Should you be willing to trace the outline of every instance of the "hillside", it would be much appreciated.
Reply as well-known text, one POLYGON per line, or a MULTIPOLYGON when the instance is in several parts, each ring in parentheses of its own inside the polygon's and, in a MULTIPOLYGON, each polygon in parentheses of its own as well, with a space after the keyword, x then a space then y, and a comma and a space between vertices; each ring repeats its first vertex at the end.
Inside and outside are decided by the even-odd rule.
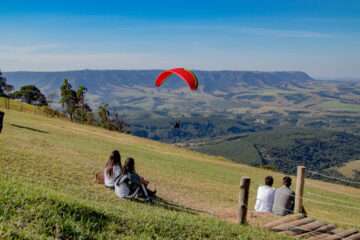
MULTIPOLYGON (((241 227, 221 222, 208 215, 220 217, 231 221, 235 218, 240 177, 246 175, 252 178, 250 206, 253 205, 257 186, 262 183, 265 176, 271 174, 276 178, 276 187, 280 184, 281 174, 267 170, 236 164, 221 158, 213 157, 168 145, 92 127, 75 124, 63 120, 44 117, 36 114, 7 111, 4 131, 0 136, 0 173, 2 177, 1 191, 7 193, 1 195, 0 204, 7 206, 25 206, 20 210, 10 209, 2 219, 0 234, 15 234, 16 230, 25 236, 33 232, 42 236, 47 236, 55 231, 68 231, 72 234, 96 233, 100 236, 107 236, 111 239, 117 234, 126 234, 124 230, 116 228, 121 222, 131 229, 128 237, 151 236, 161 238, 172 238, 176 232, 182 232, 178 239, 191 236, 195 239, 205 237, 227 239, 231 238, 248 239, 280 239, 275 235, 271 235, 261 230, 245 227, 241 227), (138 172, 148 177, 163 199, 177 205, 177 212, 165 210, 169 205, 153 207, 119 200, 109 191, 94 183, 94 173, 103 167, 109 152, 115 149, 120 149, 124 157, 132 156, 136 159, 138 172), (44 218, 48 216, 59 225, 57 230, 41 232, 45 223, 44 218), (103 227, 97 227, 98 222, 89 217, 80 218, 83 214, 96 215, 101 213, 106 220, 103 227), (62 223, 57 216, 60 210, 69 219, 62 223), (198 210, 205 213, 189 214, 184 207, 198 210), (139 225, 144 221, 148 223, 147 227, 139 225), (49 209, 48 215, 44 209, 49 209)), ((346 227, 360 226, 360 190, 307 179, 305 193, 305 207, 311 216, 346 227)))
MULTIPOLYGON (((257 166, 265 166, 280 170, 287 173, 295 173, 297 165, 303 165, 314 171, 323 170, 327 169, 333 166, 341 166, 355 160, 360 159, 360 136, 338 131, 319 129, 315 131, 308 128, 287 128, 283 127, 275 130, 251 134, 234 140, 226 140, 218 142, 207 141, 203 143, 194 144, 190 147, 196 150, 207 153, 224 156, 238 162, 246 163, 257 166)), ((359 169, 353 164, 353 170, 359 169)), ((345 174, 345 176, 350 176, 353 174, 345 174)))
MULTIPOLYGON (((173 165, 183 166, 179 159, 172 159, 171 156, 179 156, 179 152, 174 154, 167 151, 174 148, 94 128, 86 127, 55 119, 51 119, 30 113, 22 113, 11 111, 6 111, 5 131, 0 136, 0 239, 43 239, 51 237, 60 239, 225 239, 288 239, 259 229, 235 225, 223 222, 206 214, 177 205, 181 203, 194 207, 201 203, 193 204, 202 197, 189 182, 182 184, 175 184, 181 177, 172 174, 177 171, 173 165), (138 170, 148 176, 152 182, 156 183, 161 196, 171 201, 152 205, 120 200, 110 191, 94 183, 94 172, 102 168, 106 159, 108 152, 115 148, 121 149, 124 156, 135 156, 138 162, 138 170), (160 168, 154 170, 154 164, 160 168)), ((186 159, 189 162, 194 162, 194 170, 205 162, 192 159, 200 157, 195 155, 186 159)), ((203 209, 208 206, 201 204, 203 209)))
MULTIPOLYGON (((200 90, 195 92, 189 91, 182 80, 174 78, 159 89, 154 87, 154 79, 160 70, 84 70, 80 71, 50 72, 6 72, 7 81, 17 87, 26 84, 34 84, 41 88, 55 107, 59 107, 56 95, 64 78, 68 78, 74 86, 84 85, 89 89, 85 100, 95 108, 102 103, 108 103, 112 112, 115 112, 128 123, 132 134, 137 136, 168 143, 179 143, 185 146, 194 141, 203 143, 200 151, 221 156, 245 163, 259 164, 258 158, 251 155, 238 155, 238 149, 231 150, 239 141, 223 141, 220 145, 212 143, 220 139, 231 139, 250 135, 261 136, 276 135, 276 130, 305 129, 309 132, 314 132, 313 142, 306 142, 307 147, 317 142, 326 142, 329 150, 336 145, 335 138, 327 139, 328 131, 336 131, 340 135, 357 140, 353 143, 342 144, 341 153, 332 153, 331 156, 342 155, 335 160, 328 158, 326 154, 319 156, 323 149, 312 151, 305 149, 296 149, 297 144, 288 144, 277 152, 269 151, 267 146, 262 147, 263 155, 277 155, 277 164, 270 159, 266 161, 279 170, 289 172, 299 161, 297 154, 308 154, 308 167, 322 166, 322 170, 332 167, 338 167, 358 158, 356 151, 360 130, 360 82, 352 81, 321 81, 312 79, 309 75, 303 72, 214 71, 195 71, 200 81, 200 90), (181 129, 173 129, 176 121, 181 121, 181 129), (232 157, 228 152, 234 152, 238 156, 232 157), (289 167, 288 159, 293 160, 289 167), (221 149, 228 149, 225 154, 221 149)), ((282 136, 283 141, 294 142, 291 136, 282 136)), ((259 136, 259 145, 263 145, 259 136)), ((254 152, 251 146, 249 152, 254 152)))

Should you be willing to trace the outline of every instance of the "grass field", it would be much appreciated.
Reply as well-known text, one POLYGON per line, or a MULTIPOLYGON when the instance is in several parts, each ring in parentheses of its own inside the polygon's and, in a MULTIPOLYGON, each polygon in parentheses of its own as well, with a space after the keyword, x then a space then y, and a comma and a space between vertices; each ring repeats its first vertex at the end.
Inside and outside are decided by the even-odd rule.
POLYGON ((350 104, 342 103, 338 101, 327 101, 318 105, 320 109, 327 111, 339 111, 356 112, 360 112, 360 106, 355 104, 350 104))
POLYGON ((217 143, 205 145, 201 145, 200 147, 196 147, 195 150, 217 156, 225 156, 231 160, 243 163, 255 165, 256 164, 261 164, 261 159, 254 145, 253 137, 251 136, 249 137, 244 137, 244 138, 231 141, 228 141, 217 143))
MULTIPOLYGON (((248 164, 255 166, 263 165, 260 154, 265 154, 265 159, 269 159, 270 150, 277 148, 286 149, 283 151, 295 151, 299 145, 304 145, 304 143, 298 144, 298 140, 310 140, 319 139, 324 141, 332 138, 334 132, 329 129, 327 130, 320 130, 314 131, 313 129, 305 128, 297 128, 279 127, 275 129, 261 132, 253 133, 235 140, 219 142, 211 142, 211 139, 208 143, 194 147, 194 149, 204 153, 208 153, 212 155, 220 156, 224 156, 236 162, 248 164), (259 152, 258 150, 262 147, 266 146, 266 151, 259 152)), ((346 162, 345 153, 340 151, 345 147, 342 146, 337 146, 336 156, 346 162)), ((282 157, 282 163, 289 161, 295 161, 294 158, 289 160, 288 158, 282 157)), ((289 169, 282 168, 286 164, 283 164, 274 169, 280 169, 284 171, 289 169)), ((302 155, 309 154, 305 151, 298 153, 302 158, 302 155)), ((334 147, 336 140, 330 142, 334 147)), ((270 158, 274 160, 279 160, 280 156, 276 158, 270 158)), ((326 150, 321 150, 324 155, 326 154, 326 150)), ((311 166, 308 161, 306 166, 310 167, 311 166)), ((318 163, 314 160, 313 164, 318 163)), ((306 143, 310 145, 314 143, 306 143)))
POLYGON ((339 168, 337 168, 338 171, 345 176, 349 177, 349 178, 353 177, 354 172, 353 171, 355 170, 360 171, 360 160, 355 160, 357 161, 352 161, 339 168))
MULTIPOLYGON (((0 204, 10 208, 0 211, 0 236, 10 234, 49 236, 58 232, 65 234, 67 230, 72 234, 94 234, 99 238, 112 239, 117 235, 126 236, 130 239, 148 238, 155 239, 211 238, 216 239, 282 239, 278 236, 270 234, 256 228, 242 227, 216 220, 215 216, 232 221, 235 217, 240 177, 246 175, 252 178, 250 201, 251 208, 254 204, 256 189, 266 175, 272 174, 276 180, 276 186, 280 185, 281 174, 234 163, 221 158, 213 157, 164 144, 104 130, 104 129, 76 124, 61 119, 51 118, 32 113, 24 113, 10 110, 6 110, 4 131, 0 136, 0 167, 1 189, 0 204), (94 174, 103 167, 109 154, 114 149, 120 149, 124 158, 130 156, 136 159, 138 172, 148 178, 157 189, 160 197, 167 201, 180 206, 205 212, 200 214, 191 214, 181 211, 168 211, 169 203, 164 206, 152 206, 119 200, 113 193, 94 183, 94 174), (106 220, 103 227, 97 227, 98 222, 91 218, 82 217, 83 212, 91 214, 101 214, 106 220), (45 226, 47 215, 45 209, 49 209, 49 219, 60 226, 44 233, 40 226, 45 226), (62 223, 56 213, 65 206, 66 210, 64 214, 67 218, 62 223), (129 229, 128 233, 118 225, 123 222, 129 229)), ((305 207, 311 216, 347 227, 360 226, 360 189, 356 189, 307 179, 305 193, 305 207)))

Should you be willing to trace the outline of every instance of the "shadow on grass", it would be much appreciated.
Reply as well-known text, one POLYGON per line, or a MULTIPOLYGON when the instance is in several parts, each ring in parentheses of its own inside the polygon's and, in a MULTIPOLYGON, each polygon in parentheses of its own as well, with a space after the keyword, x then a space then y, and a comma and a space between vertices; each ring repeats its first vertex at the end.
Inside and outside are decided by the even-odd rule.
POLYGON ((36 132, 45 134, 49 134, 49 132, 38 129, 33 128, 20 125, 14 124, 9 124, 14 127, 28 130, 36 132))
MULTIPOLYGON (((151 204, 155 207, 159 207, 164 209, 169 210, 180 212, 189 213, 187 214, 197 215, 201 213, 207 213, 204 211, 198 210, 190 208, 173 203, 159 197, 156 197, 151 204)), ((144 201, 144 200, 137 198, 132 198, 134 199, 129 199, 130 201, 134 201, 139 203, 148 204, 150 203, 144 201)))

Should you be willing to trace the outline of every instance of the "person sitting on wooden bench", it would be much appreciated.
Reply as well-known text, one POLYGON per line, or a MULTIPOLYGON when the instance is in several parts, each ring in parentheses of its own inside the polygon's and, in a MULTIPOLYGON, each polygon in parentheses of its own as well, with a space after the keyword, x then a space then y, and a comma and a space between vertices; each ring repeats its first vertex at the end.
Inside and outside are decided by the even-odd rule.
POLYGON ((274 204, 272 210, 272 211, 275 215, 284 216, 290 214, 292 214, 294 210, 295 196, 294 192, 292 191, 290 187, 292 182, 292 180, 289 176, 285 176, 283 179, 283 186, 277 189, 276 189, 275 193, 274 204))

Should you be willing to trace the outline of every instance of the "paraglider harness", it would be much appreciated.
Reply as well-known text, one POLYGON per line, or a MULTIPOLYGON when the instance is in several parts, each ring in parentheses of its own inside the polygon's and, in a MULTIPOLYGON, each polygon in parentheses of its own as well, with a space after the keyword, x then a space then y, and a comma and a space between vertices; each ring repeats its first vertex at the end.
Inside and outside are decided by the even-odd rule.
POLYGON ((3 122, 5 113, 0 111, 0 134, 2 132, 3 126, 3 122))
POLYGON ((181 126, 181 125, 180 121, 176 121, 175 125, 174 126, 175 129, 179 129, 181 126))
POLYGON ((152 200, 155 196, 155 192, 152 191, 148 189, 142 184, 140 184, 132 182, 128 175, 128 174, 124 175, 119 175, 114 181, 116 186, 118 186, 121 184, 125 183, 129 189, 130 190, 129 195, 125 198, 130 200, 135 199, 142 199, 148 202, 152 202, 152 200))

